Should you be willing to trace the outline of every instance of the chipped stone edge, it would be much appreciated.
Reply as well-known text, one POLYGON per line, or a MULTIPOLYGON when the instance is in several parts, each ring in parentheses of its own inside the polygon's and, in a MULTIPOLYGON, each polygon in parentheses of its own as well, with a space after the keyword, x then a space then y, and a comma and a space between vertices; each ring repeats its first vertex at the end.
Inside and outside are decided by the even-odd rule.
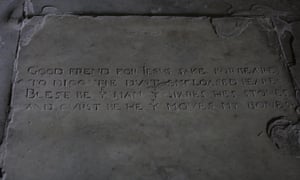
POLYGON ((0 158, 1 162, 0 167, 1 165, 3 175, 2 180, 6 180, 7 175, 5 169, 5 158, 7 151, 7 139, 9 126, 12 119, 12 102, 14 87, 15 67, 17 63, 17 59, 19 58, 20 44, 21 27, 18 32, 18 38, 15 57, 13 64, 13 69, 11 81, 10 96, 10 101, 8 106, 9 111, 7 117, 6 116, 5 126, 3 130, 3 137, 2 142, 0 146, 0 158))
POLYGON ((11 81, 11 88, 9 107, 8 106, 9 111, 7 116, 6 118, 5 127, 3 131, 3 137, 2 142, 0 145, 0 166, 2 169, 3 175, 2 180, 6 180, 7 175, 5 169, 8 141, 8 136, 10 127, 14 119, 14 113, 16 110, 14 106, 13 107, 14 101, 14 96, 15 88, 19 73, 18 71, 19 59, 20 52, 22 48, 23 47, 28 45, 36 33, 37 33, 43 28, 47 18, 50 16, 48 15, 44 16, 40 16, 36 17, 30 19, 26 18, 21 22, 21 25, 18 32, 18 38, 16 50, 15 57, 13 64, 13 69, 11 81), (32 25, 31 28, 27 28, 31 25, 32 25))

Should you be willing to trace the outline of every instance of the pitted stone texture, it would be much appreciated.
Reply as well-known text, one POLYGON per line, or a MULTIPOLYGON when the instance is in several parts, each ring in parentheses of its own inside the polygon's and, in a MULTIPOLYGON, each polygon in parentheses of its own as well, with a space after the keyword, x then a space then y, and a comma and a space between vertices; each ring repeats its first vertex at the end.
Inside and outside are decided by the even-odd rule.
POLYGON ((195 180, 204 179, 241 180, 266 179, 283 180, 281 179, 298 180, 300 176, 298 159, 280 154, 272 144, 264 131, 267 122, 272 118, 283 115, 293 119, 296 115, 294 110, 296 102, 292 85, 287 71, 281 62, 278 49, 271 46, 273 34, 262 28, 260 20, 246 18, 248 26, 237 35, 223 38, 217 35, 209 19, 198 18, 146 17, 106 17, 94 18, 71 16, 50 16, 35 22, 42 22, 34 32, 25 27, 21 35, 21 39, 30 32, 34 33, 29 41, 22 45, 19 56, 13 98, 12 120, 9 125, 7 138, 4 169, 6 173, 6 180, 66 180, 98 179, 123 180, 142 179, 146 180, 185 179, 195 180), (267 95, 254 95, 247 90, 269 89, 267 95), (176 84, 175 79, 202 79, 201 83, 180 81, 176 84), (182 105, 167 107, 167 103, 182 103, 187 102, 194 105, 186 107, 182 105), (262 100, 271 104, 266 107, 248 102, 262 100), (196 91, 179 97, 175 91, 189 92, 196 91), (106 84, 100 80, 116 80, 116 86, 113 82, 106 84), (138 91, 130 95, 120 94, 126 92, 138 91), (160 103, 156 110, 152 104, 160 103), (253 67, 265 67, 265 69, 253 69, 253 67), (157 79, 154 84, 148 79, 157 79), (226 102, 223 107, 219 102, 226 102), (137 68, 132 70, 123 68, 137 68), (71 93, 64 94, 64 90, 71 93))

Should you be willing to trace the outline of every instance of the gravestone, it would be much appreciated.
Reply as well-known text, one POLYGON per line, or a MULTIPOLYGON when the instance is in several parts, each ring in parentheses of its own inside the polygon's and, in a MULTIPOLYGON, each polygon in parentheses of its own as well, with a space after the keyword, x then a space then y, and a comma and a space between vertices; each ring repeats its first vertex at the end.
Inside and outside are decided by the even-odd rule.
POLYGON ((189 180, 209 179, 236 180, 270 179, 279 180, 285 179, 295 180, 300 178, 299 161, 292 157, 279 153, 266 134, 266 125, 271 119, 283 116, 290 119, 296 119, 295 109, 297 105, 295 94, 288 70, 283 65, 272 25, 267 18, 223 18, 217 19, 182 17, 110 17, 46 16, 33 18, 22 28, 18 57, 16 64, 11 117, 5 142, 5 160, 6 180, 90 179, 125 180, 189 180))

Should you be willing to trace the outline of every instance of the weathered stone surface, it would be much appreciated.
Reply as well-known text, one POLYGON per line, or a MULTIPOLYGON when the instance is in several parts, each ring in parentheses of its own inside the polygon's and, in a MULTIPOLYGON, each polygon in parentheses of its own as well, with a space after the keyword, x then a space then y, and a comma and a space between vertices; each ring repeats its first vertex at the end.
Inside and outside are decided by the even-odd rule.
POLYGON ((299 71, 300 73, 299 58, 300 60, 299 52, 300 48, 299 37, 300 36, 299 31, 300 29, 299 22, 288 22, 280 18, 273 18, 273 23, 275 27, 277 33, 278 39, 280 46, 282 55, 284 62, 285 65, 289 68, 295 89, 298 102, 300 102, 300 94, 299 92, 300 86, 299 71))
POLYGON ((0 142, 2 142, 5 125, 9 109, 11 84, 12 79, 13 63, 16 55, 16 51, 18 42, 19 30, 19 17, 22 16, 22 9, 18 8, 20 4, 16 1, 1 1, 0 4, 0 142))
POLYGON ((232 0, 221 1, 217 0, 141 0, 73 0, 71 4, 66 1, 46 0, 27 0, 30 9, 29 14, 37 14, 57 13, 59 14, 64 13, 87 14, 155 14, 166 14, 171 15, 178 14, 213 15, 226 15, 242 11, 247 11, 251 10, 257 13, 267 13, 271 10, 280 14, 280 11, 284 11, 290 13, 298 14, 300 7, 299 1, 295 0, 252 0, 248 1, 232 0))
POLYGON ((291 42, 291 44, 293 52, 293 56, 294 64, 290 67, 292 75, 294 79, 296 85, 298 97, 299 103, 300 101, 300 22, 294 22, 296 23, 292 23, 291 27, 293 36, 293 38, 291 42))
POLYGON ((299 160, 279 153, 268 138, 265 129, 268 121, 279 116, 284 116, 293 121, 296 117, 295 108, 297 104, 293 87, 288 72, 282 64, 273 32, 267 29, 268 19, 214 19, 196 18, 148 17, 103 17, 93 18, 73 16, 50 16, 48 17, 36 17, 23 28, 20 42, 21 48, 17 65, 16 79, 14 84, 12 116, 5 143, 5 160, 4 166, 6 180, 99 179, 121 180, 144 179, 188 179, 192 180, 205 179, 239 180, 268 179, 280 180, 284 179, 295 180, 300 179, 299 160))
POLYGON ((299 156, 300 154, 300 125, 298 121, 294 121, 294 122, 291 121, 285 117, 277 117, 271 120, 270 120, 267 126, 267 133, 270 138, 276 147, 282 151, 282 152, 291 154, 295 156, 299 156))

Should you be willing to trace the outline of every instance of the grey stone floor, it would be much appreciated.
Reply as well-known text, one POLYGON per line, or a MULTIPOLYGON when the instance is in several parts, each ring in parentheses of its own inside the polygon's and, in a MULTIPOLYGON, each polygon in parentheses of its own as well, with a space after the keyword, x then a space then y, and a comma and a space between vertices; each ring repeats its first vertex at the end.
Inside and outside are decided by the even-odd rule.
POLYGON ((141 16, 184 16, 199 17, 203 16, 208 17, 267 17, 271 19, 277 34, 279 44, 281 45, 282 55, 285 60, 283 64, 288 67, 294 86, 299 104, 300 98, 300 39, 300 1, 296 0, 250 0, 248 1, 236 0, 163 0, 70 0, 1 0, 0 3, 0 95, 0 140, 3 140, 7 120, 11 117, 9 115, 14 62, 17 56, 20 32, 23 26, 23 21, 37 16, 44 16, 48 14, 57 14, 62 15, 71 14, 79 16, 98 16, 109 15, 124 16, 128 15, 141 16))

